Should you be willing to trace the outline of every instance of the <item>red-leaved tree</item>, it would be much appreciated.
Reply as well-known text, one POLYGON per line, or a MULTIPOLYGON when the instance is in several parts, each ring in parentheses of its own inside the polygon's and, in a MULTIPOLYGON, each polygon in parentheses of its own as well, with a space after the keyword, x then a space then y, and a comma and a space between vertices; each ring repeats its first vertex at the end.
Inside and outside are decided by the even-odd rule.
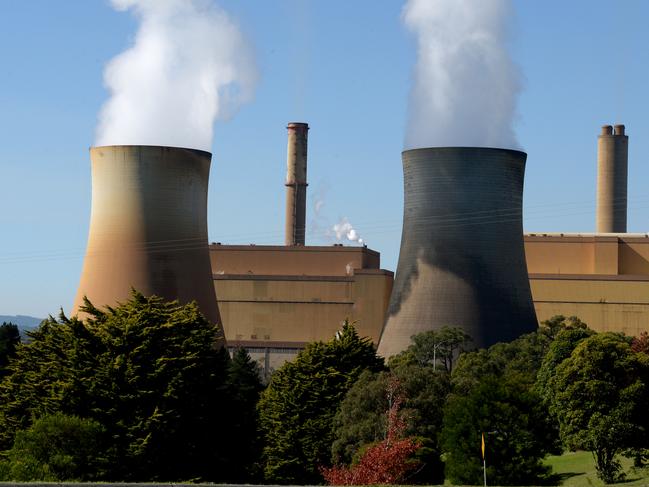
POLYGON ((329 485, 361 485, 394 484, 402 483, 408 474, 419 466, 419 463, 411 457, 420 447, 419 442, 413 438, 404 438, 403 434, 407 425, 399 413, 403 397, 398 380, 394 376, 388 383, 387 392, 389 408, 386 412, 387 420, 387 432, 384 440, 367 448, 357 463, 349 467, 339 466, 321 469, 322 474, 329 485))
POLYGON ((635 352, 649 354, 649 333, 643 331, 638 337, 634 337, 631 345, 631 349, 635 352))

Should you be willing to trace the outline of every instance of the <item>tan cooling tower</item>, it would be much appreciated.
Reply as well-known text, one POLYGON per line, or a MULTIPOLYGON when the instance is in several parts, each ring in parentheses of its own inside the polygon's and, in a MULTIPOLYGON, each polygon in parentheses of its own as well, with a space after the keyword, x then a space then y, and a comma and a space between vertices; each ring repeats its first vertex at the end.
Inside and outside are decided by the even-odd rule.
POLYGON ((169 300, 177 299, 183 303, 196 301, 205 317, 215 324, 221 323, 213 285, 208 249, 207 222, 207 193, 211 154, 200 150, 153 146, 104 146, 91 148, 92 174, 92 207, 88 243, 80 283, 72 313, 76 315, 86 295, 95 306, 115 305, 128 299, 132 287, 145 295, 157 295, 169 300))
POLYGON ((287 188, 286 199, 285 240, 285 245, 305 245, 306 205, 307 171, 307 155, 308 123, 289 123, 287 127, 288 131, 287 164, 287 175, 285 184, 287 188))
POLYGON ((628 167, 628 137, 625 133, 625 125, 615 125, 614 129, 609 125, 604 125, 598 140, 598 168, 597 191, 597 205, 596 228, 598 233, 627 233, 627 189, 628 167))

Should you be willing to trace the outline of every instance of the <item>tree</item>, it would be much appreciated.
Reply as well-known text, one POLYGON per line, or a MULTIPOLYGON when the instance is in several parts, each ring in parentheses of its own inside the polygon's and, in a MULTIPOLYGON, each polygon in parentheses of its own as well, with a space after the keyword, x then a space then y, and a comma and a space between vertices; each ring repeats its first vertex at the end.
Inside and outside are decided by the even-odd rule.
POLYGON ((392 380, 399 381, 402 396, 401 403, 401 412, 405 427, 404 434, 408 437, 416 438, 420 445, 415 457, 420 466, 416 474, 410 477, 410 481, 415 483, 436 484, 443 483, 444 478, 438 439, 442 424, 442 413, 447 394, 450 390, 450 379, 448 374, 434 371, 431 365, 401 364, 395 366, 389 372, 373 373, 365 372, 346 395, 334 420, 334 442, 332 446, 332 460, 335 465, 347 465, 357 462, 364 449, 385 439, 388 428, 385 412, 389 407, 387 391, 392 380))
POLYGON ((377 442, 385 438, 387 429, 385 412, 388 408, 386 392, 389 377, 389 373, 366 370, 360 376, 345 396, 333 421, 334 433, 334 440, 332 444, 332 461, 334 465, 350 464, 358 459, 358 454, 365 445, 377 442))
POLYGON ((146 297, 134 291, 128 302, 101 311, 88 302, 82 310, 89 315, 85 321, 61 315, 59 321, 50 318, 29 334, 31 341, 20 347, 8 368, 9 373, 0 384, 0 449, 10 448, 18 431, 29 428, 33 419, 58 412, 96 420, 107 430, 110 440, 105 454, 112 464, 106 478, 112 480, 174 481, 192 479, 218 480, 221 470, 231 461, 227 444, 222 435, 228 398, 226 380, 227 352, 216 344, 217 329, 201 315, 195 303, 183 305, 156 297, 146 297))
POLYGON ((387 429, 385 439, 365 449, 357 463, 349 467, 337 466, 322 469, 322 473, 329 485, 362 485, 395 484, 404 483, 409 473, 418 467, 419 462, 411 457, 420 447, 419 442, 413 437, 404 438, 406 423, 400 411, 404 396, 398 379, 394 376, 389 376, 385 397, 390 407, 384 413, 387 429))
POLYGON ((489 442, 488 476, 492 482, 505 485, 547 482, 548 469, 542 465, 541 460, 547 454, 558 450, 558 434, 536 389, 536 377, 546 352, 551 345, 551 337, 541 332, 526 334, 510 343, 498 343, 489 348, 461 355, 452 375, 453 391, 448 400, 444 413, 444 423, 442 433, 442 443, 446 474, 453 483, 481 483, 482 471, 480 456, 480 439, 483 432, 495 432, 487 435, 489 442))
POLYGON ((16 348, 20 341, 20 333, 18 328, 15 324, 3 322, 0 326, 0 379, 5 373, 4 371, 10 359, 15 353, 16 348))
POLYGON ((549 451, 549 447, 544 430, 545 412, 533 391, 522 383, 491 375, 483 379, 465 395, 451 395, 444 412, 444 425, 441 438, 445 461, 445 474, 454 485, 478 485, 482 483, 481 436, 485 432, 486 442, 487 477, 491 485, 537 485, 545 482, 550 469, 540 462, 549 451))
POLYGON ((588 329, 587 325, 576 316, 566 317, 562 315, 556 315, 551 318, 540 323, 538 331, 541 334, 546 336, 552 340, 554 340, 560 331, 568 329, 588 329))
MULTIPOLYGON (((579 343, 595 334, 595 332, 584 326, 579 321, 580 326, 568 326, 561 329, 557 332, 544 357, 537 375, 537 383, 536 387, 544 402, 550 409, 550 414, 554 414, 550 405, 552 401, 555 388, 554 381, 557 368, 562 362, 568 358, 579 343)), ((563 320, 562 315, 556 318, 563 320)))
POLYGON ((223 418, 224 428, 223 438, 227 438, 227 446, 232 460, 226 467, 221 478, 223 482, 246 483, 252 483, 260 480, 261 470, 260 464, 261 450, 258 434, 258 416, 256 408, 263 387, 261 382, 259 365, 253 360, 245 349, 237 348, 233 354, 228 369, 226 384, 229 408, 227 415, 223 418))
POLYGON ((345 394, 364 370, 378 371, 383 368, 383 360, 377 356, 370 340, 359 338, 353 326, 345 321, 342 328, 330 342, 311 343, 297 355, 295 361, 286 363, 274 373, 267 388, 262 394, 258 407, 261 431, 264 439, 264 470, 266 481, 280 483, 314 484, 323 481, 319 468, 329 466, 333 436, 333 418, 345 394))
POLYGON ((489 348, 463 354, 460 358, 452 376, 452 380, 455 393, 464 394, 468 393, 471 389, 479 384, 482 378, 489 376, 505 377, 512 382, 519 382, 531 388, 535 383, 538 372, 543 362, 544 357, 551 345, 551 339, 542 333, 535 332, 524 335, 509 343, 497 343, 489 348))
POLYGON ((102 456, 104 452, 105 430, 97 421, 56 413, 38 419, 27 429, 17 433, 13 447, 7 452, 7 460, 4 466, 6 481, 47 481, 51 482, 72 481, 91 481, 99 478, 107 466, 106 459, 102 456))
POLYGON ((631 346, 632 350, 637 353, 643 353, 649 355, 649 333, 645 331, 640 334, 640 336, 634 337, 631 346))
POLYGON ((649 356, 633 352, 626 337, 613 333, 600 333, 582 340, 567 358, 558 365, 551 386, 550 404, 553 412, 558 419, 562 440, 570 449, 583 449, 591 451, 595 459, 598 476, 606 483, 611 483, 619 478, 620 465, 615 456, 630 448, 647 448, 649 444, 647 434, 649 423, 646 413, 646 406, 649 402, 649 356))
POLYGON ((465 333, 461 328, 449 327, 445 326, 440 329, 424 332, 411 337, 412 343, 406 350, 395 356, 390 359, 390 366, 392 367, 401 364, 409 364, 430 365, 434 369, 441 367, 447 372, 452 372, 454 361, 460 352, 464 351, 471 341, 470 336, 465 333))

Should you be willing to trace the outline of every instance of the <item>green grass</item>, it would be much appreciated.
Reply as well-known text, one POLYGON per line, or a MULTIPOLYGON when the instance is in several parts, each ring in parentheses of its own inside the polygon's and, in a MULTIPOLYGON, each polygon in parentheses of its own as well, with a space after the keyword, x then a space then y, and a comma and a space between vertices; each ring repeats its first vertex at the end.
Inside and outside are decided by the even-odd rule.
MULTIPOLYGON (((605 486, 605 484, 597 478, 593 457, 590 452, 569 452, 559 456, 551 456, 546 459, 545 463, 553 468, 553 473, 561 476, 563 486, 570 487, 605 486)), ((625 481, 616 485, 632 487, 632 486, 649 485, 649 469, 637 470, 632 468, 632 460, 621 457, 620 460, 626 475, 625 481)))

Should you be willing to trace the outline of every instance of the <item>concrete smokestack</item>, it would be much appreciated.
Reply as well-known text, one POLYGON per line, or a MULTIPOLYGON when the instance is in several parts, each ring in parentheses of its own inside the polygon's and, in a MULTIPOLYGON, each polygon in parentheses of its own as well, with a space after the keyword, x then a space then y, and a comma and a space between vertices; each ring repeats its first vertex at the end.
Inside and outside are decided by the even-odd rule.
POLYGON ((596 232, 601 233, 627 233, 627 190, 628 168, 628 137, 625 133, 625 125, 617 125, 613 128, 609 125, 602 126, 602 131, 598 138, 598 168, 596 232))
POLYGON ((289 123, 287 127, 288 131, 287 165, 286 190, 285 246, 305 245, 306 211, 307 166, 307 145, 309 128, 307 123, 289 123))
POLYGON ((412 335, 446 326, 460 327, 472 337, 474 346, 487 347, 499 341, 509 341, 525 333, 534 331, 538 325, 532 300, 524 252, 522 218, 522 198, 526 153, 514 150, 464 147, 444 147, 408 150, 402 153, 404 173, 404 213, 402 237, 398 266, 386 322, 377 352, 387 358, 408 348, 412 335))
POLYGON ((72 312, 76 315, 86 295, 95 306, 114 305, 129 298, 131 287, 140 292, 186 303, 195 300, 204 316, 213 323, 221 325, 212 278, 208 247, 207 222, 207 193, 211 154, 200 150, 167 147, 135 146, 103 146, 90 148, 92 167, 92 205, 88 244, 79 287, 72 312))

